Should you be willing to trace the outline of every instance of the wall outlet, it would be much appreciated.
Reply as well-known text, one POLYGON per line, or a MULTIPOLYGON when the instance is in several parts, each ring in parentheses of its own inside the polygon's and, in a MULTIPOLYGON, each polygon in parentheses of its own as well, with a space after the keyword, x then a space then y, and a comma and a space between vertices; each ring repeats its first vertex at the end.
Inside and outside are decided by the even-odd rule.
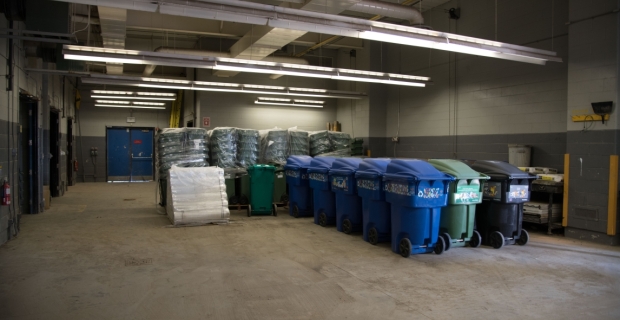
POLYGON ((399 142, 400 141, 399 137, 392 137, 392 142, 399 142))

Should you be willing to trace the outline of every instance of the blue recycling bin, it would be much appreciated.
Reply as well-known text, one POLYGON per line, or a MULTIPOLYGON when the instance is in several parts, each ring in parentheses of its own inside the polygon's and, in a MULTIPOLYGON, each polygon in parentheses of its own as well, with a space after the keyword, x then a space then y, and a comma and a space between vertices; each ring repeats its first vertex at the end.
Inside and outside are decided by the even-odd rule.
POLYGON ((296 218, 309 216, 313 216, 312 205, 312 197, 311 190, 309 186, 308 174, 307 171, 313 158, 309 156, 290 156, 284 168, 287 182, 289 189, 289 214, 296 218))
POLYGON ((511 244, 525 245, 529 240, 529 234, 522 228, 524 202, 530 201, 531 184, 535 177, 506 162, 479 160, 474 162, 469 162, 468 165, 474 170, 489 176, 491 178, 483 185, 483 202, 476 206, 476 228, 482 236, 482 243, 498 249, 502 248, 505 244, 511 244))
POLYGON ((362 160, 361 158, 339 158, 334 161, 330 170, 329 175, 331 183, 331 190, 335 193, 336 209, 336 222, 337 230, 346 234, 350 234, 354 232, 362 231, 363 222, 362 215, 362 200, 358 196, 356 192, 356 184, 355 175, 362 160))
POLYGON ((395 253, 399 253, 404 257, 408 257, 412 254, 416 254, 434 252, 440 255, 445 249, 446 245, 443 238, 439 236, 439 229, 441 208, 447 205, 449 184, 454 178, 439 171, 425 161, 414 159, 407 160, 393 160, 388 164, 386 173, 384 177, 384 186, 386 201, 391 204, 391 219, 392 229, 391 235, 392 249, 395 253))
POLYGON ((329 178, 329 171, 336 158, 330 157, 315 157, 311 162, 308 169, 309 185, 312 190, 314 223, 324 227, 328 225, 334 225, 336 221, 335 194, 331 190, 331 184, 329 178))
POLYGON ((389 159, 366 159, 360 163, 359 168, 355 176, 357 185, 357 194, 362 200, 363 228, 363 239, 368 242, 374 245, 380 242, 390 241, 391 227, 391 204, 385 201, 385 193, 383 187, 383 177, 391 160, 389 159))

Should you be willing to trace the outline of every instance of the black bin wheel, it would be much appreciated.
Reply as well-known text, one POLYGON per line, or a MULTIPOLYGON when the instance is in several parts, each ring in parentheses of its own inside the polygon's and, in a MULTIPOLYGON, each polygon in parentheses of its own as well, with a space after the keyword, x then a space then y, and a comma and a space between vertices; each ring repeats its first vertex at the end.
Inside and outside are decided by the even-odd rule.
POLYGON ((442 233, 440 236, 442 237, 445 243, 445 250, 443 251, 448 251, 451 247, 452 241, 451 236, 447 233, 442 233))
POLYGON ((243 195, 239 196, 239 203, 240 205, 244 205, 249 204, 249 199, 246 195, 243 195))
POLYGON ((342 226, 344 234, 351 234, 353 227, 351 221, 349 219, 345 219, 343 222, 343 226, 342 226))
POLYGON ((289 196, 285 194, 283 194, 282 196, 281 194, 280 201, 283 203, 288 203, 289 201, 289 196))
POLYGON ((299 213, 299 209, 297 205, 294 205, 293 207, 292 214, 293 212, 293 217, 295 218, 299 218, 300 214, 299 213))
POLYGON ((439 255, 446 251, 446 244, 444 238, 441 236, 439 236, 437 240, 437 243, 435 244, 434 253, 439 255))
POLYGON ((373 227, 374 228, 370 228, 368 232, 368 240, 372 245, 376 245, 379 241, 379 235, 377 230, 373 227))
POLYGON ((474 229, 472 237, 470 238, 469 245, 473 248, 478 248, 481 244, 482 241, 480 233, 474 229))
POLYGON ((410 240, 407 238, 402 238, 399 244, 399 251, 402 257, 407 258, 411 256, 411 250, 412 246, 410 240))
POLYGON ((273 216, 277 216, 277 206, 276 204, 272 204, 272 212, 273 216))
POLYGON ((502 233, 498 231, 493 231, 489 236, 489 242, 492 247, 496 249, 498 249, 502 248, 505 242, 505 239, 502 233))
POLYGON ((232 205, 238 205, 239 203, 239 199, 236 195, 229 197, 229 204, 232 205))
POLYGON ((248 205, 247 210, 247 216, 250 217, 251 217, 251 205, 248 205))
POLYGON ((522 229, 521 232, 521 234, 519 238, 516 242, 517 244, 522 246, 526 245, 529 241, 529 234, 526 230, 522 229))
POLYGON ((321 213, 320 212, 318 221, 320 226, 326 227, 327 225, 327 217, 325 213, 321 213))

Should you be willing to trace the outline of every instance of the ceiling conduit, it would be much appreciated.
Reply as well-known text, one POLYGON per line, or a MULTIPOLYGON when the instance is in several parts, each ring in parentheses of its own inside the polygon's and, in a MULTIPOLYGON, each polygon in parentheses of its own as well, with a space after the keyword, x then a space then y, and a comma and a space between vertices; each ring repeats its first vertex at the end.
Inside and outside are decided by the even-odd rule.
POLYGON ((412 25, 420 25, 424 24, 424 19, 421 13, 417 9, 399 4, 387 3, 382 1, 370 0, 364 0, 355 4, 347 10, 363 13, 405 20, 412 25))
MULTIPOLYGON (((227 58, 232 58, 230 52, 224 52, 212 51, 193 49, 189 49, 166 47, 160 47, 154 50, 155 52, 170 53, 182 54, 200 56, 210 57, 227 58)), ((290 57, 274 56, 269 56, 260 60, 265 61, 280 63, 307 65, 309 64, 307 60, 299 58, 290 57)), ((144 68, 143 76, 150 76, 154 72, 156 65, 146 65, 145 70, 144 68)))

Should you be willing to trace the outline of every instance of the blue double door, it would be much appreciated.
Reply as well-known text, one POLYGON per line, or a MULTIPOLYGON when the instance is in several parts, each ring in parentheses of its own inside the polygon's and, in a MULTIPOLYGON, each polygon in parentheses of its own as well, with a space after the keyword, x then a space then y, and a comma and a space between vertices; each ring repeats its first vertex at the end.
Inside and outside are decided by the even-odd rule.
POLYGON ((110 182, 118 182, 122 181, 126 182, 153 181, 153 163, 154 157, 153 140, 153 129, 149 128, 130 128, 108 127, 107 132, 107 180, 110 182))

